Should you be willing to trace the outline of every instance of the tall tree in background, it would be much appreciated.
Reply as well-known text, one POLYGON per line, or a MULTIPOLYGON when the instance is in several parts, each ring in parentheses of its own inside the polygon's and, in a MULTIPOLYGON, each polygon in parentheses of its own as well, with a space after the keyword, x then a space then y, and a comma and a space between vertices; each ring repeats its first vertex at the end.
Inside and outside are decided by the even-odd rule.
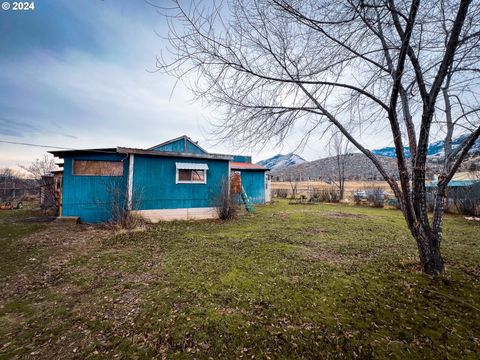
POLYGON ((334 176, 329 179, 337 188, 338 186, 340 200, 344 200, 345 184, 345 170, 347 163, 348 159, 348 155, 352 152, 351 146, 348 140, 339 132, 335 132, 332 136, 329 142, 329 150, 330 156, 335 157, 335 163, 336 169, 334 176))
POLYGON ((439 274, 445 270, 440 250, 445 199, 445 189, 480 133, 478 89, 480 73, 480 7, 478 1, 362 0, 228 0, 217 4, 210 1, 184 4, 174 0, 171 7, 164 9, 170 24, 168 57, 157 60, 159 69, 184 80, 198 99, 204 100, 219 112, 221 120, 216 124, 219 136, 251 144, 265 143, 275 137, 280 143, 296 125, 300 125, 306 136, 330 126, 336 127, 348 141, 371 160, 397 197, 410 231, 417 243, 423 271, 429 274, 439 274), (458 147, 446 149, 445 166, 439 177, 433 214, 429 219, 426 203, 426 171, 427 149, 431 137, 444 132, 447 141, 455 134, 466 134, 463 141, 458 147), (388 131, 395 147, 399 182, 386 172, 376 156, 362 144, 360 133, 368 126, 388 131), (404 151, 409 146, 409 157, 404 151))

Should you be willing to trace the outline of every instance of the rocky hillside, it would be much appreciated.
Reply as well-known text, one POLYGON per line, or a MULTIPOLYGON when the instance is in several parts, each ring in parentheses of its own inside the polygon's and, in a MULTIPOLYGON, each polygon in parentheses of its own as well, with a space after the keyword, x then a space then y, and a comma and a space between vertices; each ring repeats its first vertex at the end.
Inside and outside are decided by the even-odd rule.
MULTIPOLYGON (((327 181, 338 178, 337 162, 335 156, 321 159, 292 166, 282 169, 270 171, 274 181, 288 181, 289 179, 302 180, 316 180, 327 181)), ((369 159, 364 155, 360 153, 355 153, 346 155, 345 175, 347 180, 382 180, 381 175, 369 159)), ((443 160, 438 157, 429 157, 427 164, 427 179, 433 179, 434 174, 438 174, 443 169, 443 160)), ((480 154, 473 154, 466 159, 460 167, 458 171, 472 171, 472 169, 480 170, 480 154)), ((396 178, 398 173, 396 159, 391 157, 376 155, 388 173, 392 175, 396 178)))
MULTIPOLYGON (((326 181, 336 177, 337 171, 337 162, 335 156, 291 166, 285 169, 275 170, 271 172, 274 181, 278 181, 287 180, 291 178, 299 180, 321 180, 326 181)), ((378 171, 368 158, 364 154, 358 153, 354 153, 346 155, 345 177, 349 180, 380 180, 381 176, 378 171)), ((396 160, 390 157, 384 156, 378 156, 382 164, 388 173, 394 176, 397 174, 396 160)))
POLYGON ((277 171, 285 169, 291 166, 301 164, 307 161, 300 156, 293 153, 290 153, 285 155, 278 154, 273 157, 258 162, 258 164, 267 167, 273 171, 277 171))

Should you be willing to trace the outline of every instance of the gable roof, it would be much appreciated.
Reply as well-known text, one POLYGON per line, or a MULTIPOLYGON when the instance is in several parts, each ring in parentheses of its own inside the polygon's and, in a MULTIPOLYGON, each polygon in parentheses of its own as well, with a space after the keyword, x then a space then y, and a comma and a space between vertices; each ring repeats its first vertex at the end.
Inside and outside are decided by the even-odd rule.
POLYGON ((164 149, 168 147, 168 145, 172 145, 176 143, 178 143, 183 147, 183 151, 176 151, 179 152, 195 152, 193 151, 189 151, 189 147, 193 147, 194 149, 198 149, 200 153, 208 154, 208 152, 200 146, 197 144, 199 143, 194 141, 186 135, 185 135, 178 137, 148 148, 148 150, 159 151, 169 151, 164 149), (182 142, 184 144, 180 144, 182 142))

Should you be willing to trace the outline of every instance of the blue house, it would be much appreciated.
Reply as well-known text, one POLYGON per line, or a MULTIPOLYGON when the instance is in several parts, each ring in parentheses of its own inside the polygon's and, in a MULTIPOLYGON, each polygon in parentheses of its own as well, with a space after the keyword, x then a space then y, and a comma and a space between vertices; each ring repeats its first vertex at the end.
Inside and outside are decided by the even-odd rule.
POLYGON ((93 223, 109 221, 114 219, 119 209, 125 209, 150 221, 178 219, 200 219, 217 217, 216 205, 221 194, 222 187, 226 186, 233 192, 244 192, 252 204, 261 204, 270 201, 269 182, 266 175, 267 168, 251 163, 251 157, 209 153, 188 137, 183 136, 146 149, 128 148, 124 147, 80 150, 52 151, 52 155, 63 159, 63 171, 60 216, 79 216, 81 221, 93 223))

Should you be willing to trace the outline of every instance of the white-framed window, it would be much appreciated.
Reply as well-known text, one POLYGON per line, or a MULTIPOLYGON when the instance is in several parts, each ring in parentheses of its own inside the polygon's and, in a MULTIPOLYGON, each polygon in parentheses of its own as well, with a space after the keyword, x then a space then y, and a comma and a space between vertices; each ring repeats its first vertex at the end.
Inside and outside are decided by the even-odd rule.
POLYGON ((193 163, 176 163, 176 184, 207 184, 207 176, 208 166, 207 164, 193 163))

